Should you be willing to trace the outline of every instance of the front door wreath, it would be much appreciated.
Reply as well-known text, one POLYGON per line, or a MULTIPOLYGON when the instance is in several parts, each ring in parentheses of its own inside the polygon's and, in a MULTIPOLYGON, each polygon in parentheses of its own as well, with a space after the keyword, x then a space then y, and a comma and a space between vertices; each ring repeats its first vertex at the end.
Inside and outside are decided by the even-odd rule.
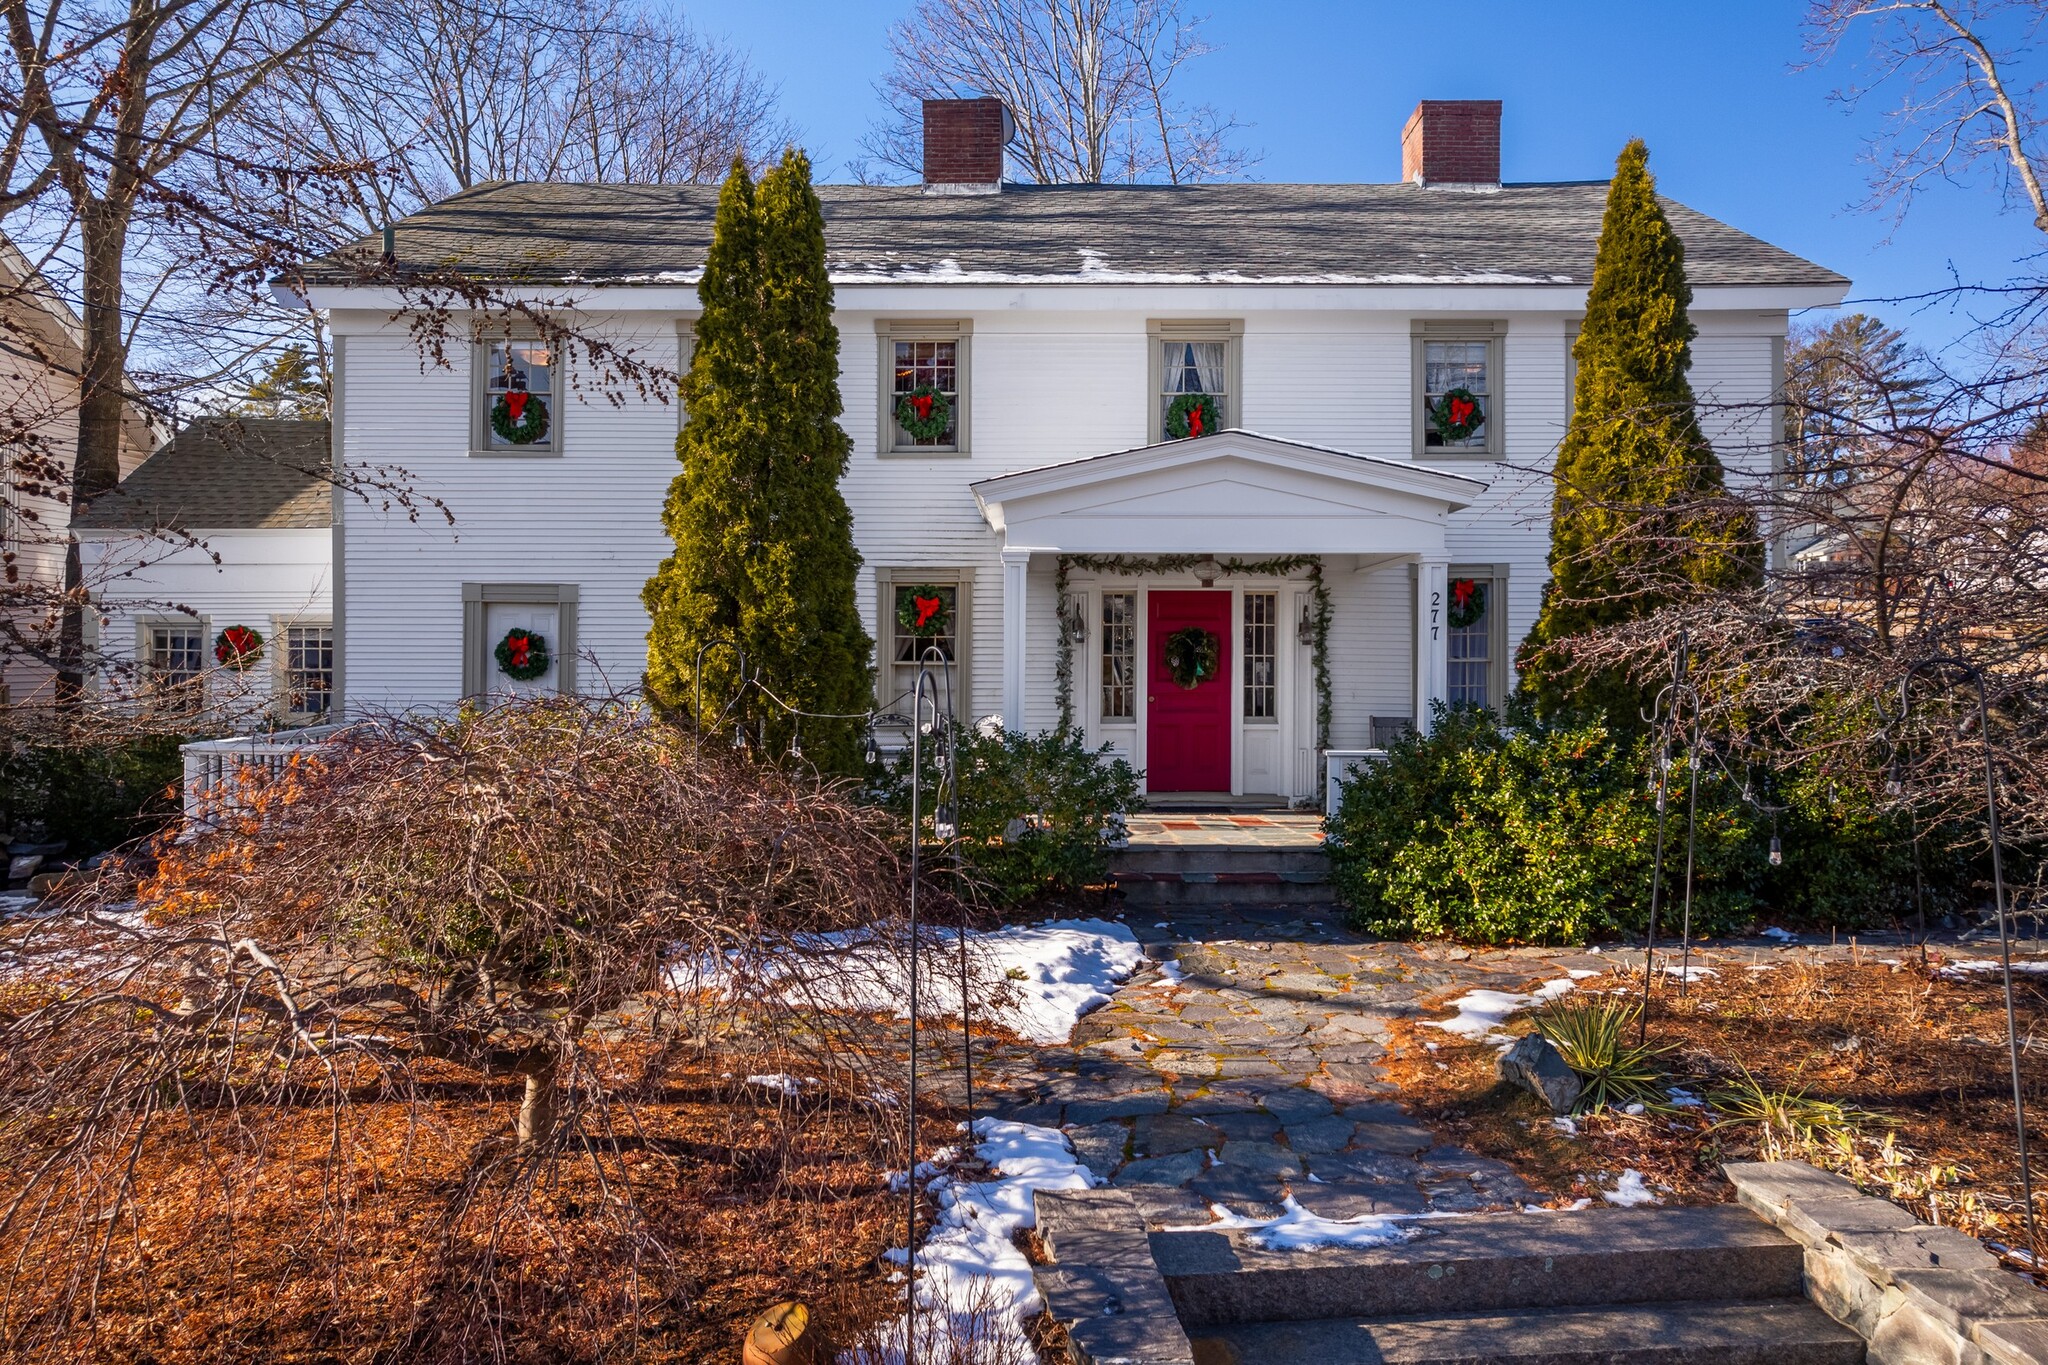
POLYGON ((1172 633, 1166 640, 1164 658, 1170 677, 1176 685, 1185 690, 1192 690, 1217 674, 1220 658, 1220 640, 1214 632, 1200 627, 1187 627, 1172 633))

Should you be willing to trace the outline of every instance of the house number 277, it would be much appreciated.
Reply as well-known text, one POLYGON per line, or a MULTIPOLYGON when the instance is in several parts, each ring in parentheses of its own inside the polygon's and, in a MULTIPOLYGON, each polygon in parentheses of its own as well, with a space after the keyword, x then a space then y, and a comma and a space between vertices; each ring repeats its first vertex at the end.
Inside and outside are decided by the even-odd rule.
POLYGON ((1441 591, 1432 590, 1430 597, 1430 612, 1429 616, 1432 642, 1439 638, 1439 622, 1442 600, 1442 595, 1441 591))

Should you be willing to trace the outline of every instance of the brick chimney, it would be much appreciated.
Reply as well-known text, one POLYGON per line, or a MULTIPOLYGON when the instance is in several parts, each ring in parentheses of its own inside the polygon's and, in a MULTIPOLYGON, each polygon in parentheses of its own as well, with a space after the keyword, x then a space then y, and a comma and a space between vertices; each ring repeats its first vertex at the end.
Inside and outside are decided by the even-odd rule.
POLYGON ((1014 125, 1004 104, 994 96, 969 99, 928 99, 923 101, 923 185, 926 193, 998 193, 1003 176, 1004 150, 1014 134, 1014 125))
POLYGON ((1500 133, 1502 102, 1497 100, 1422 100, 1408 119, 1402 133, 1402 182, 1430 186, 1498 186, 1500 182, 1500 133))

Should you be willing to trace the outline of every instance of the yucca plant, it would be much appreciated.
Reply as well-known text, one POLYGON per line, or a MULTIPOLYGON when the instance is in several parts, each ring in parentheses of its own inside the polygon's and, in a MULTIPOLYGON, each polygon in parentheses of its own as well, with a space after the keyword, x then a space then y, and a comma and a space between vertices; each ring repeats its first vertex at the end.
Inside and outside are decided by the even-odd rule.
POLYGON ((1640 1103, 1651 1108, 1669 1108, 1668 1098, 1661 1084, 1664 1073, 1659 1060, 1669 1048, 1631 1041, 1641 1017, 1641 1004, 1608 997, 1571 996, 1563 999, 1535 1014, 1535 1027, 1580 1078, 1584 1087, 1575 1109, 1583 1111, 1640 1103))
POLYGON ((1759 1148, 1770 1159, 1804 1155, 1821 1146, 1831 1147, 1844 1156, 1851 1155, 1859 1128, 1878 1121, 1876 1116, 1836 1102, 1814 1098, 1804 1088, 1794 1091, 1770 1089, 1739 1063, 1740 1079, 1708 1097, 1709 1105, 1723 1116, 1713 1127, 1717 1129, 1747 1125, 1756 1127, 1759 1148))

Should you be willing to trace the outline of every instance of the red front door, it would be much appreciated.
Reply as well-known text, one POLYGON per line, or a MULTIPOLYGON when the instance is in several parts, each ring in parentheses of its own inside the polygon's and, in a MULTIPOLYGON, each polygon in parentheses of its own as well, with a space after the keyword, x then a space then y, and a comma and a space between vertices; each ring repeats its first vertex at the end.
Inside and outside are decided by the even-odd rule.
POLYGON ((1231 594, 1227 591, 1154 591, 1148 594, 1147 785, 1149 792, 1229 792, 1231 781, 1231 594), (1167 641, 1178 632, 1192 628, 1211 632, 1217 641, 1217 667, 1213 677, 1205 677, 1190 689, 1175 682, 1167 661, 1167 641))

